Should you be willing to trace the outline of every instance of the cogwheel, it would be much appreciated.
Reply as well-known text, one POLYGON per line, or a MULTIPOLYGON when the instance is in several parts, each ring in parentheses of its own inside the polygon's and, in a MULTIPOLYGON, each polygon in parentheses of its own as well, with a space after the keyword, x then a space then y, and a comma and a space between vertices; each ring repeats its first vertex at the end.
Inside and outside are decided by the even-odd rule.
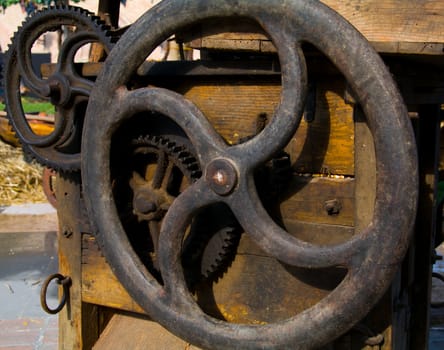
POLYGON ((147 135, 139 137, 132 142, 133 152, 135 154, 141 154, 148 153, 154 149, 158 149, 158 152, 163 152, 174 165, 178 167, 183 175, 192 182, 201 177, 201 171, 198 163, 189 146, 185 145, 186 140, 171 140, 172 136, 167 137, 154 135, 147 135))
POLYGON ((77 70, 75 62, 75 55, 81 47, 90 43, 100 43, 108 53, 117 39, 101 19, 88 11, 77 7, 65 6, 58 6, 37 11, 28 17, 14 35, 5 57, 3 86, 5 90, 6 109, 9 120, 25 152, 42 164, 57 170, 73 171, 80 169, 80 140, 83 123, 83 115, 94 81, 81 76, 77 70), (40 135, 34 131, 28 122, 24 111, 22 99, 24 94, 51 102, 56 108, 54 130, 48 134, 40 135), (46 77, 42 77, 42 72, 34 68, 32 62, 32 49, 35 42, 48 32, 58 32, 61 42, 57 63, 48 70, 46 77))
POLYGON ((160 277, 157 270, 156 254, 161 222, 172 201, 190 184, 202 176, 198 162, 190 150, 189 143, 185 138, 177 136, 142 135, 134 138, 129 135, 125 135, 119 139, 111 160, 111 168, 113 180, 113 192, 120 219, 136 252, 147 268, 155 275, 160 277))
MULTIPOLYGON (((131 143, 131 153, 128 157, 122 151, 118 152, 118 159, 124 159, 124 163, 111 163, 114 170, 114 195, 121 220, 136 252, 151 272, 158 276, 157 270, 156 253, 160 230, 160 223, 173 200, 188 186, 201 177, 201 169, 186 138, 175 136, 167 136, 145 135, 134 139, 131 143), (149 238, 145 233, 148 225, 149 238)), ((240 236, 239 226, 231 213, 226 207, 214 206, 206 209, 194 219, 189 233, 185 239, 182 256, 183 265, 189 284, 193 285, 203 279, 217 280, 225 271, 234 257, 240 236)))
POLYGON ((225 205, 217 204, 205 209, 203 213, 195 218, 191 227, 191 231, 184 243, 182 258, 183 265, 186 267, 186 275, 189 286, 192 287, 198 283, 203 279, 207 281, 217 282, 223 275, 231 264, 236 254, 237 249, 242 232, 241 228, 231 211, 225 205))

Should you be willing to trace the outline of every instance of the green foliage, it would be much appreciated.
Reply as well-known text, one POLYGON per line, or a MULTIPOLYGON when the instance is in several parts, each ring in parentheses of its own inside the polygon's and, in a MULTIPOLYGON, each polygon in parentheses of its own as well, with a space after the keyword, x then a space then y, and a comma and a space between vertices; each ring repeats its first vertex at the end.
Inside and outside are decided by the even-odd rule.
MULTIPOLYGON (((22 100, 22 106, 25 113, 33 114, 41 112, 47 113, 45 114, 49 115, 54 115, 55 111, 54 106, 49 102, 29 97, 23 97, 22 100)), ((5 106, 4 102, 0 102, 0 111, 4 111, 5 110, 5 106)))
POLYGON ((33 114, 37 113, 42 112, 49 115, 54 115, 55 111, 54 106, 49 102, 36 99, 29 97, 26 97, 22 98, 23 109, 25 113, 33 114))

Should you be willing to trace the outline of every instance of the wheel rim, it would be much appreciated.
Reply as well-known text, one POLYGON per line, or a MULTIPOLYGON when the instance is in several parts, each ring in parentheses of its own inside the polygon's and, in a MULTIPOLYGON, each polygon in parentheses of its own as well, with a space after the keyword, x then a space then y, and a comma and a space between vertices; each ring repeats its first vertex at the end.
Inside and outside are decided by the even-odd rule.
POLYGON ((417 188, 416 154, 413 135, 402 99, 383 63, 363 37, 344 20, 328 8, 316 2, 296 1, 222 1, 208 6, 207 1, 163 2, 136 22, 109 57, 92 93, 88 107, 82 147, 83 156, 82 175, 90 218, 98 229, 98 238, 106 256, 117 276, 130 293, 151 317, 179 336, 205 348, 232 348, 234 343, 242 348, 307 348, 318 347, 344 332, 365 315, 386 289, 406 250, 416 208, 417 188), (363 109, 375 141, 377 180, 376 202, 373 220, 365 230, 345 243, 328 247, 311 245, 292 237, 273 222, 260 203, 254 184, 253 170, 286 144, 297 128, 301 117, 306 85, 306 69, 300 45, 306 42, 313 44, 335 64, 349 82, 363 109), (163 40, 181 28, 207 18, 236 16, 254 19, 263 27, 277 47, 282 69, 282 89, 281 102, 272 121, 259 135, 240 145, 228 146, 199 110, 180 95, 161 88, 145 88, 129 91, 124 87, 148 54, 163 40), (180 262, 180 245, 186 228, 199 208, 221 201, 229 206, 244 229, 262 249, 279 260, 291 265, 312 268, 332 266, 346 266, 349 272, 337 288, 314 306, 287 320, 262 326, 230 324, 210 317, 197 306, 187 289, 180 262), (160 285, 140 264, 127 240, 116 211, 109 182, 109 158, 112 136, 122 122, 138 112, 158 112, 174 120, 186 133, 194 147, 200 162, 205 167, 204 176, 191 186, 174 201, 164 219, 159 247, 159 262, 164 285, 160 285), (368 281, 376 282, 370 287, 368 281))

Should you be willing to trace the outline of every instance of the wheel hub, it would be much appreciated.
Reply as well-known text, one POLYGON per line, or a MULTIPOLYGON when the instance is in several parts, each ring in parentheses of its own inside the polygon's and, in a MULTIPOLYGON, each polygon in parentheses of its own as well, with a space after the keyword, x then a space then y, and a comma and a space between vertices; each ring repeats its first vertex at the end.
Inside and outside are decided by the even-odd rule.
POLYGON ((233 163, 227 159, 220 158, 214 160, 207 166, 205 175, 207 181, 209 185, 216 194, 223 196, 230 194, 234 189, 237 185, 238 179, 237 171, 233 163))

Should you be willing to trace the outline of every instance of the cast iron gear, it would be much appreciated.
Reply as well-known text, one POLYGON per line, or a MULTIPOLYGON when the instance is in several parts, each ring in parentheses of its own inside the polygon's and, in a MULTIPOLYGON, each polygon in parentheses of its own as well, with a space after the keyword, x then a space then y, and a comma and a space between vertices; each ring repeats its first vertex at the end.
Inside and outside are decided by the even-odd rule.
POLYGON ((94 81, 81 76, 75 63, 75 55, 82 46, 92 43, 100 43, 108 54, 117 39, 105 22, 90 12, 77 7, 65 6, 57 6, 34 12, 22 24, 14 36, 5 57, 3 85, 5 89, 6 110, 11 124, 26 153, 44 165, 59 170, 78 170, 80 166, 80 139, 83 123, 83 118, 90 91, 94 85, 94 81), (40 135, 35 132, 27 121, 23 107, 22 96, 24 91, 31 96, 51 102, 56 108, 54 129, 50 134, 40 135), (43 38, 43 33, 58 32, 61 41, 57 63, 47 71, 44 78, 40 69, 33 66, 31 49, 35 43, 43 38))
MULTIPOLYGON (((125 159, 125 165, 119 164, 114 164, 115 169, 125 169, 126 174, 117 182, 130 184, 123 191, 131 191, 130 195, 122 193, 121 189, 116 189, 115 198, 126 198, 118 202, 126 208, 119 207, 123 224, 138 228, 132 243, 144 263, 150 268, 157 269, 156 254, 161 222, 172 201, 189 185, 201 177, 202 173, 199 165, 189 146, 186 139, 175 136, 144 135, 131 140, 130 153, 125 159), (147 231, 143 224, 147 222, 150 235, 150 242, 142 242, 148 237, 139 234, 140 230, 147 231)), ((187 267, 187 278, 190 285, 194 285, 203 279, 215 281, 225 272, 235 255, 240 236, 239 226, 233 215, 224 208, 218 206, 205 209, 192 223, 189 235, 184 239, 182 260, 187 267)))
POLYGON ((237 249, 242 233, 242 229, 232 213, 226 206, 220 205, 214 205, 205 209, 201 215, 197 215, 192 224, 190 232, 184 243, 182 258, 182 262, 189 287, 192 291, 202 280, 206 281, 217 282, 227 270, 236 256, 237 249))

